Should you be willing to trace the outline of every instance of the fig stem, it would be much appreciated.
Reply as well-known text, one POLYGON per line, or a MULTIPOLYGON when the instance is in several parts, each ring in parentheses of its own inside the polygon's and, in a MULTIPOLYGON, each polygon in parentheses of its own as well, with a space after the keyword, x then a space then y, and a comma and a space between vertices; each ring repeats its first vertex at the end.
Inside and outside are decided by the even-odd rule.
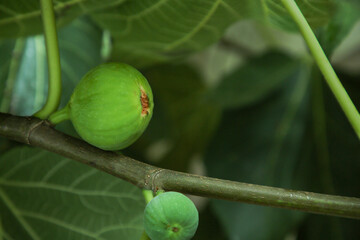
MULTIPOLYGON (((147 204, 154 198, 153 194, 151 190, 143 189, 142 192, 145 199, 146 204, 147 204)), ((144 230, 143 233, 140 239, 141 240, 151 240, 148 236, 144 230)))
POLYGON ((55 125, 59 124, 59 123, 64 121, 70 119, 68 108, 68 105, 63 108, 50 115, 48 120, 49 120, 51 124, 55 125))
POLYGON ((161 194, 166 192, 163 190, 159 190, 156 192, 156 196, 160 195, 161 194))
POLYGON ((59 51, 57 34, 53 4, 52 0, 40 0, 41 12, 43 24, 44 32, 46 47, 49 78, 48 96, 45 105, 38 111, 33 115, 41 119, 46 119, 52 113, 56 111, 60 103, 61 93, 61 77, 60 56, 59 51))
MULTIPOLYGON (((142 192, 144 197, 147 204, 154 198, 153 193, 151 190, 143 189, 142 192)), ((144 230, 143 233, 140 239, 141 240, 151 240, 148 236, 144 230)))
POLYGON ((146 203, 149 203, 154 197, 152 192, 153 191, 144 189, 142 190, 146 203))
POLYGON ((334 95, 345 114, 352 127, 360 140, 360 115, 348 94, 343 86, 340 81, 326 56, 317 39, 311 28, 294 0, 282 0, 283 4, 293 19, 298 26, 302 34, 304 39, 308 46, 315 60, 327 83, 334 95))

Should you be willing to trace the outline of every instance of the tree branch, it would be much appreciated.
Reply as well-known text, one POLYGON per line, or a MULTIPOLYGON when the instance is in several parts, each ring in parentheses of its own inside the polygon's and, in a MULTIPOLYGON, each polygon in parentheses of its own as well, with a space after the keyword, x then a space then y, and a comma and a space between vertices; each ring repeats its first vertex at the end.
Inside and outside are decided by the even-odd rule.
POLYGON ((360 198, 346 197, 322 194, 271 187, 237 182, 189 174, 155 167, 116 153, 108 151, 104 151, 92 146, 81 140, 67 135, 56 130, 50 126, 49 122, 32 117, 25 117, 13 116, 8 114, 0 113, 0 135, 16 141, 45 149, 63 156, 91 166, 127 181, 143 189, 150 189, 155 192, 160 189, 168 191, 174 191, 206 197, 276 207, 299 210, 313 213, 360 219, 360 198))

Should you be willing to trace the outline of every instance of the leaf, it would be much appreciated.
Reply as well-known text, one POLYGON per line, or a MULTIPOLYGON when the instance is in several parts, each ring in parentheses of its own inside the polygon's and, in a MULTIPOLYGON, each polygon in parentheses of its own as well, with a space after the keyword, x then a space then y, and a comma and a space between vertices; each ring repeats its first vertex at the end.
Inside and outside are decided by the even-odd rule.
POLYGON ((333 18, 332 18, 328 24, 323 30, 321 36, 320 34, 320 39, 322 47, 327 55, 331 56, 332 53, 336 48, 345 38, 350 32, 356 23, 357 20, 360 19, 360 10, 358 9, 352 4, 345 2, 339 2, 337 11, 333 18))
POLYGON ((290 55, 302 57, 308 53, 308 50, 303 38, 300 33, 296 34, 276 27, 272 25, 266 25, 253 21, 241 21, 232 25, 227 31, 220 43, 222 43, 224 47, 242 54, 246 56, 253 56, 257 54, 265 53, 267 51, 275 51, 277 50, 290 55))
MULTIPOLYGON (((312 181, 307 185, 307 190, 352 197, 359 197, 360 190, 360 186, 357 184, 360 180, 358 172, 360 168, 360 155, 359 140, 333 95, 318 72, 315 77, 312 91, 313 99, 313 104, 312 108, 313 114, 313 130, 312 137, 308 142, 313 146, 312 155, 308 161, 312 163, 307 168, 309 172, 313 172, 307 177, 312 181)), ((351 239, 356 236, 360 236, 360 232, 358 220, 340 218, 325 216, 309 215, 299 229, 299 239, 305 239, 309 240, 318 239, 351 239)), ((360 89, 358 76, 352 76, 338 72, 337 73, 354 103, 358 109, 360 105, 360 89)))
MULTIPOLYGON (((73 90, 84 74, 92 68, 101 63, 102 60, 100 55, 101 41, 101 32, 88 21, 86 19, 82 19, 73 22, 73 23, 59 32, 59 41, 62 75, 62 87, 61 106, 65 106, 69 99, 73 90)), ((46 100, 48 83, 46 55, 44 40, 42 36, 35 36, 27 39, 17 80, 14 87, 11 112, 18 115, 30 115, 37 111, 42 107, 46 100)))
POLYGON ((358 228, 358 221, 356 220, 347 219, 334 217, 315 215, 309 215, 305 222, 300 228, 297 239, 302 240, 331 239, 335 240, 348 239, 352 239, 356 236, 360 236, 358 228))
POLYGON ((15 45, 15 41, 11 40, 3 40, 1 41, 0 42, 0 91, 0 106, 1 111, 6 111, 7 106, 4 106, 3 102, 7 100, 3 99, 8 97, 6 91, 7 81, 9 77, 8 74, 10 66, 11 60, 16 57, 18 57, 13 55, 13 50, 15 45))
POLYGON ((250 105, 262 100, 267 97, 280 87, 290 74, 292 74, 296 66, 297 62, 289 57, 283 54, 275 52, 267 53, 265 55, 251 59, 244 65, 222 80, 211 92, 209 98, 224 109, 231 109, 250 105))
POLYGON ((344 1, 349 2, 353 4, 353 6, 358 8, 359 10, 360 8, 360 2, 357 0, 346 0, 344 1))
POLYGON ((199 215, 200 219, 198 228, 196 232, 196 240, 205 239, 227 240, 226 236, 222 230, 221 226, 218 219, 217 218, 212 212, 213 212, 208 203, 205 208, 202 209, 199 213, 199 215))
POLYGON ((350 73, 354 75, 360 75, 360 68, 358 67, 360 63, 360 53, 359 49, 360 41, 360 22, 359 20, 341 43, 335 50, 333 54, 331 59, 332 65, 341 70, 350 73))
POLYGON ((201 52, 194 54, 189 58, 189 62, 194 65, 211 87, 222 84, 218 82, 235 74, 235 70, 240 67, 244 68, 243 64, 248 64, 248 60, 251 61, 264 55, 269 51, 275 52, 276 51, 284 53, 284 54, 298 58, 302 58, 309 54, 305 42, 300 34, 296 34, 279 29, 271 25, 264 25, 251 20, 240 21, 232 25, 228 28, 220 41, 201 52))
MULTIPOLYGON (((333 0, 296 0, 296 2, 301 11, 312 28, 316 28, 322 26, 327 23, 328 20, 330 20, 336 9, 336 2, 333 0)), ((262 3, 264 14, 265 21, 267 21, 275 26, 288 30, 293 31, 298 29, 292 19, 283 6, 280 0, 263 0, 262 3)))
MULTIPOLYGON (((226 28, 236 21, 246 18, 250 18, 267 23, 275 24, 286 29, 297 29, 279 1, 271 0, 204 0, 200 1, 184 0, 169 1, 165 0, 150 1, 144 0, 128 1, 120 6, 111 10, 93 13, 93 17, 102 28, 110 30, 114 38, 113 59, 127 62, 139 67, 186 56, 192 53, 203 49, 221 38, 226 28)), ((331 15, 334 5, 331 0, 320 1, 316 0, 308 1, 303 0, 298 2, 311 24, 317 26, 325 24, 331 15)))
MULTIPOLYGON (((323 84, 324 92, 324 107, 326 122, 325 121, 326 131, 326 136, 328 140, 328 153, 330 165, 330 169, 336 194, 356 197, 360 197, 360 186, 354 183, 360 182, 360 176, 357 174, 360 168, 360 153, 359 140, 356 134, 332 93, 327 85, 323 84)), ((355 76, 339 73, 339 77, 353 102, 356 108, 360 110, 360 88, 359 75, 355 76)))
MULTIPOLYGON (((18 47, 22 48, 23 42, 22 38, 16 41, 12 40, 0 40, 0 112, 8 112, 10 107, 12 86, 16 77, 19 59, 21 56, 21 49, 18 47)), ((11 147, 10 141, 4 137, 0 137, 0 155, 11 147)))
MULTIPOLYGON (((38 0, 13 0, 9 1, 5 0, 0 0, 0 38, 9 38, 32 35, 41 33, 43 31, 41 18, 40 1, 38 0)), ((126 0, 105 0, 101 1, 89 0, 62 0, 60 1, 54 1, 54 9, 56 20, 56 24, 60 27, 65 25, 77 17, 90 12, 108 7, 117 6, 126 0)))
MULTIPOLYGON (((305 136, 306 128, 306 121, 308 117, 308 107, 309 95, 307 94, 309 86, 308 72, 307 68, 301 67, 295 71, 282 83, 277 93, 266 97, 255 105, 235 111, 226 111, 221 122, 220 126, 211 143, 205 156, 205 162, 209 175, 213 177, 258 184, 289 188, 294 188, 295 182, 295 174, 302 150, 301 145, 305 136)), ((264 207, 232 203, 218 200, 212 202, 215 212, 220 219, 229 239, 281 239, 300 222, 303 216, 300 212, 264 207)))
POLYGON ((222 78, 230 73, 240 65, 242 64, 244 60, 242 55, 235 50, 231 48, 224 47, 221 41, 220 42, 209 47, 205 50, 198 53, 192 55, 188 60, 189 63, 194 66, 204 79, 204 80, 209 87, 216 85, 222 78))
POLYGON ((92 168, 43 150, 21 147, 13 150, 0 157, 0 217, 3 221, 3 231, 7 239, 80 239, 109 239, 139 239, 142 231, 142 214, 145 204, 140 189, 126 182, 92 168))

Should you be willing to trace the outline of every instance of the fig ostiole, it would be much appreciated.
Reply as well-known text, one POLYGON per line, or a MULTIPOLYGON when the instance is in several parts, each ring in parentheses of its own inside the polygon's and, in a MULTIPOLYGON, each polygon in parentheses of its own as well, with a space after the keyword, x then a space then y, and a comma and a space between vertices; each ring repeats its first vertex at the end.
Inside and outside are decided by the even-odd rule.
POLYGON ((189 198, 182 194, 177 192, 166 192, 158 195, 149 202, 145 208, 144 213, 144 229, 148 236, 153 240, 189 240, 194 236, 198 226, 199 218, 198 211, 194 204, 189 198))
POLYGON ((129 65, 121 63, 105 63, 94 68, 87 73, 81 80, 76 87, 67 105, 49 117, 49 121, 54 124, 70 119, 77 133, 86 141, 90 144, 105 150, 119 150, 128 147, 140 137, 147 127, 152 116, 154 104, 152 92, 149 84, 145 77, 137 70, 129 65))

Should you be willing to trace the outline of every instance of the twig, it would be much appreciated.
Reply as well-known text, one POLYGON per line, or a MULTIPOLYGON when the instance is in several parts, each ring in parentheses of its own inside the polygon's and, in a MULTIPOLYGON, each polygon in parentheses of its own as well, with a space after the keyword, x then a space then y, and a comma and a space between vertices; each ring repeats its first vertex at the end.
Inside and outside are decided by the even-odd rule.
POLYGON ((360 199, 356 198, 322 194, 257 185, 219 179, 184 173, 155 167, 130 158, 123 155, 119 155, 114 152, 104 151, 92 146, 81 140, 67 135, 52 128, 48 122, 32 117, 25 117, 13 116, 8 114, 0 113, 0 135, 4 136, 10 139, 45 149, 71 159, 73 159, 125 180, 141 188, 151 190, 155 192, 161 189, 169 191, 174 191, 206 197, 276 207, 298 210, 314 213, 360 219, 360 199))

